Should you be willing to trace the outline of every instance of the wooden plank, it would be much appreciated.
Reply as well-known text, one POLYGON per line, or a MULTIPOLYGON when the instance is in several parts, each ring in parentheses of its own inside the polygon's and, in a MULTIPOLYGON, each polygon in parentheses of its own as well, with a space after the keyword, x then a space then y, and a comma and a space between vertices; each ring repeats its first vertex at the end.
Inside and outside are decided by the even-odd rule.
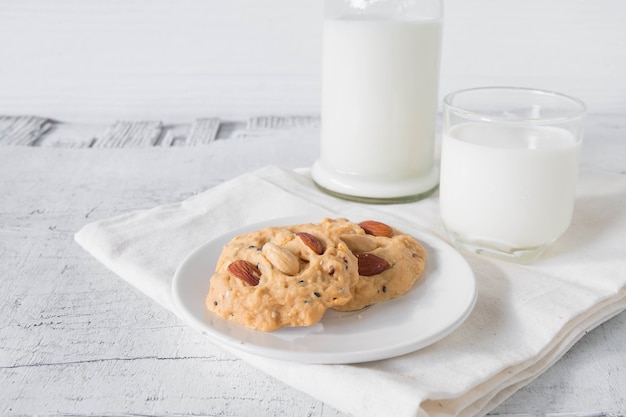
POLYGON ((35 145, 42 135, 50 129, 53 123, 50 119, 34 116, 0 116, 0 145, 12 145, 31 146, 35 145))
POLYGON ((306 115, 304 116, 265 116, 253 117, 248 120, 247 129, 251 131, 266 130, 279 130, 301 128, 312 128, 319 127, 320 123, 320 118, 317 116, 312 116, 306 115))
POLYGON ((232 137, 236 138, 259 137, 269 135, 281 135, 299 132, 306 130, 311 131, 318 131, 320 124, 320 117, 316 115, 296 115, 282 116, 269 115, 263 116, 249 117, 244 127, 241 125, 230 133, 232 137))
POLYGON ((118 121, 111 126, 100 136, 96 138, 92 146, 98 148, 129 147, 133 147, 152 146, 156 145, 159 140, 163 130, 161 122, 144 121, 138 122, 134 122, 118 121))
POLYGON ((184 146, 195 146, 201 144, 210 144, 216 139, 221 122, 219 118, 204 118, 195 120, 190 129, 189 133, 184 142, 184 146))

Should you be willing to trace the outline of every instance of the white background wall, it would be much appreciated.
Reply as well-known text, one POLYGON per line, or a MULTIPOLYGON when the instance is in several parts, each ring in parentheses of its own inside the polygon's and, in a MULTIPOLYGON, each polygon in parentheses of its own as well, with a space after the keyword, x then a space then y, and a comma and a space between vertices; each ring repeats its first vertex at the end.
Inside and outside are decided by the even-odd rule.
MULTIPOLYGON (((238 119, 256 115, 319 114, 322 0, 0 0, 0 114, 30 114, 77 122, 128 120, 163 120, 167 122, 187 122, 200 117, 215 116, 227 119, 238 119)), ((445 26, 440 91, 442 95, 459 88, 487 85, 514 85, 546 88, 580 96, 594 113, 626 113, 626 0, 448 0, 445 4, 445 26)))

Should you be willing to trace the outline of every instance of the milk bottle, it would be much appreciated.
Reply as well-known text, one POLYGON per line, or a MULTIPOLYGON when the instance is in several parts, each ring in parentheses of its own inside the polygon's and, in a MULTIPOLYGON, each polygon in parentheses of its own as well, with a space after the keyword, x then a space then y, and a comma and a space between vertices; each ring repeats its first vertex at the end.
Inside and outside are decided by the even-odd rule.
POLYGON ((361 8, 340 11, 327 17, 324 21, 320 157, 313 166, 312 175, 317 184, 331 193, 354 199, 389 201, 401 201, 415 199, 432 191, 438 183, 438 171, 433 159, 436 125, 441 34, 441 8, 439 2, 432 1, 402 2, 398 1, 374 2, 360 1, 361 8), (411 4, 408 9, 402 9, 400 4, 411 4))

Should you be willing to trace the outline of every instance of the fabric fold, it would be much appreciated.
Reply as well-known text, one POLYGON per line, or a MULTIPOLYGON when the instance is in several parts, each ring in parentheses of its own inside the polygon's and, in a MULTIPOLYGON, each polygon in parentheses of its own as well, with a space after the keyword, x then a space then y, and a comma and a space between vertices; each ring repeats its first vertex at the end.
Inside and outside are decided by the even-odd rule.
MULTIPOLYGON (((491 260, 473 255, 465 255, 477 278, 478 300, 470 317, 453 333, 436 343, 416 352, 390 359, 354 365, 308 365, 265 358, 229 349, 232 353, 278 379, 345 412, 361 417, 391 415, 402 417, 425 416, 477 416, 485 414, 547 369, 587 332, 626 308, 626 251, 622 242, 626 232, 626 178, 622 176, 586 170, 582 174, 572 227, 537 263, 526 266, 491 260)), ((414 224, 444 239, 439 221, 437 195, 415 203, 375 206, 340 200, 318 191, 306 171, 296 172, 271 166, 234 179, 184 201, 135 212, 85 225, 76 235, 76 241, 101 263, 167 309, 173 309, 170 286, 176 267, 199 245, 228 231, 273 218, 306 215, 319 218, 334 216, 354 218, 396 219, 414 224)))

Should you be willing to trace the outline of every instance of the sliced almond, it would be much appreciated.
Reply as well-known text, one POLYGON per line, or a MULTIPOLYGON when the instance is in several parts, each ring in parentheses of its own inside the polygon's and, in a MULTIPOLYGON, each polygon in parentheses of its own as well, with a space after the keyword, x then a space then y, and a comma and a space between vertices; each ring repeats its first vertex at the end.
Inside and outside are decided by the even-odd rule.
POLYGON ((363 235, 353 234, 345 234, 340 236, 340 239, 345 242, 348 247, 353 253, 357 253, 368 252, 376 249, 377 245, 371 238, 363 235))
POLYGON ((358 225, 368 234, 375 236, 393 237, 394 231, 393 233, 393 228, 388 225, 384 223, 372 220, 364 221, 358 225))
POLYGON ((383 272, 390 268, 391 265, 384 259, 378 256, 371 253, 358 253, 354 255, 357 257, 358 265, 358 271, 359 275, 364 276, 370 276, 382 273, 383 272))
POLYGON ((304 232, 295 233, 303 242, 303 243, 317 254, 320 255, 324 252, 324 244, 319 239, 312 235, 308 233, 304 232))
POLYGON ((288 250, 271 242, 267 242, 262 249, 262 253, 271 264, 281 272, 287 275, 294 275, 299 272, 300 268, 298 257, 288 250))
POLYGON ((233 276, 243 281, 252 286, 258 285, 260 281, 261 274, 257 267, 253 264, 247 261, 243 260, 236 260, 227 266, 227 271, 233 276))

